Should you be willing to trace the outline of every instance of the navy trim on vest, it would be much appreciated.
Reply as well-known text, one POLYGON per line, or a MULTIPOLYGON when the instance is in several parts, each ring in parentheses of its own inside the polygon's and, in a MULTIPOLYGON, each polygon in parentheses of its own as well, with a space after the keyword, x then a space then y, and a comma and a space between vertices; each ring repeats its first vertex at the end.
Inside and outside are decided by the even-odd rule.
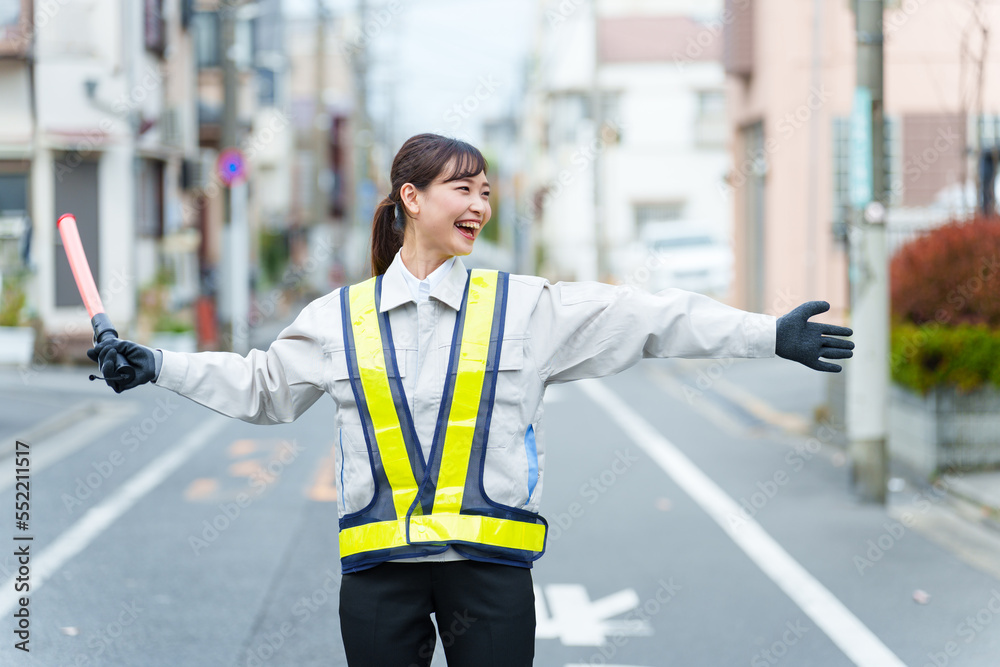
MULTIPOLYGON (((432 513, 448 418, 451 408, 471 282, 471 270, 467 270, 467 279, 460 309, 456 314, 447 373, 430 453, 425 461, 399 373, 388 313, 379 313, 380 330, 387 367, 394 371, 390 386, 415 479, 419 480, 416 498, 407 513, 407 517, 432 513)), ((533 512, 496 503, 486 493, 484 483, 486 453, 498 378, 509 289, 509 272, 498 272, 498 282, 484 382, 466 477, 461 513, 548 524, 544 518, 533 512)), ((386 561, 444 553, 450 545, 461 555, 472 560, 529 568, 544 553, 545 545, 536 553, 452 540, 449 544, 420 544, 362 553, 341 559, 343 573, 361 571, 386 561)), ((395 515, 395 510, 384 499, 392 494, 380 494, 380 486, 391 488, 380 461, 376 462, 374 452, 377 447, 370 416, 360 383, 360 374, 353 361, 356 353, 350 316, 348 287, 344 289, 341 303, 345 345, 352 387, 363 424, 375 486, 372 500, 363 510, 342 517, 341 528, 366 524, 395 515), (365 514, 382 518, 366 518, 365 514)), ((376 309, 380 306, 382 276, 377 276, 375 288, 376 309)), ((407 541, 411 537, 407 521, 407 541)))

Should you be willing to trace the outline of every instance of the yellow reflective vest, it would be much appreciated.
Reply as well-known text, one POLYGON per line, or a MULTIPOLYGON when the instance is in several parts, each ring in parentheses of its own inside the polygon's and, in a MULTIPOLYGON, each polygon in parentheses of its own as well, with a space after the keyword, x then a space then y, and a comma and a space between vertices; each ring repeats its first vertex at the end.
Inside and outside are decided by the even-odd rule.
POLYGON ((341 299, 343 332, 347 364, 375 480, 375 493, 368 507, 342 517, 340 523, 340 552, 344 572, 360 570, 382 561, 442 553, 450 545, 466 558, 525 565, 543 555, 547 524, 538 514, 495 502, 486 495, 482 481, 506 312, 509 273, 472 269, 455 323, 451 353, 434 438, 426 461, 418 439, 399 374, 388 313, 380 313, 382 275, 345 289, 341 299))

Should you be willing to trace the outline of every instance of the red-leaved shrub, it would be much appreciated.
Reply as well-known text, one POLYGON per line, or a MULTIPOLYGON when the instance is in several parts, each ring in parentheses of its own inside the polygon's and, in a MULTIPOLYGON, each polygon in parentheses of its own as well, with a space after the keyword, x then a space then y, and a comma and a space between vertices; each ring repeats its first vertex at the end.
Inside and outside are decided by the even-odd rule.
POLYGON ((1000 218, 980 218, 954 222, 934 230, 902 247, 892 258, 890 267, 891 311, 894 319, 919 325, 932 322, 943 324, 984 324, 992 328, 1000 328, 1000 218))

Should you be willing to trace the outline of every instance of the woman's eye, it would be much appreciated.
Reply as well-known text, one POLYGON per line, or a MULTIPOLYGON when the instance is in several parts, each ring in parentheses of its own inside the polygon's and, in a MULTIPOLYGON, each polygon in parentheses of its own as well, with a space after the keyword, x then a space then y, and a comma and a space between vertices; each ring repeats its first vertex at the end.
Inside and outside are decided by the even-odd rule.
POLYGON ((482 196, 489 198, 491 193, 489 192, 484 192, 482 196))
POLYGON ((460 189, 468 191, 470 189, 466 186, 461 186, 457 189, 460 189))

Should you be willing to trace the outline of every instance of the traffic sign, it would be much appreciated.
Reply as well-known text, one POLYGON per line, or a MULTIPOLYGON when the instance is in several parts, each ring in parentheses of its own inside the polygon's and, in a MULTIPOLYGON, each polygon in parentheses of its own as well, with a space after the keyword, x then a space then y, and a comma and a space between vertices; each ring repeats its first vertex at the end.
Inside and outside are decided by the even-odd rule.
POLYGON ((851 205, 856 209, 863 209, 872 199, 872 183, 873 173, 872 154, 871 91, 864 87, 857 87, 855 91, 850 128, 850 139, 849 190, 851 205))
POLYGON ((227 187, 245 181, 246 177, 246 166, 245 159, 241 151, 235 148, 227 148, 220 152, 216 165, 217 173, 222 181, 227 187))

